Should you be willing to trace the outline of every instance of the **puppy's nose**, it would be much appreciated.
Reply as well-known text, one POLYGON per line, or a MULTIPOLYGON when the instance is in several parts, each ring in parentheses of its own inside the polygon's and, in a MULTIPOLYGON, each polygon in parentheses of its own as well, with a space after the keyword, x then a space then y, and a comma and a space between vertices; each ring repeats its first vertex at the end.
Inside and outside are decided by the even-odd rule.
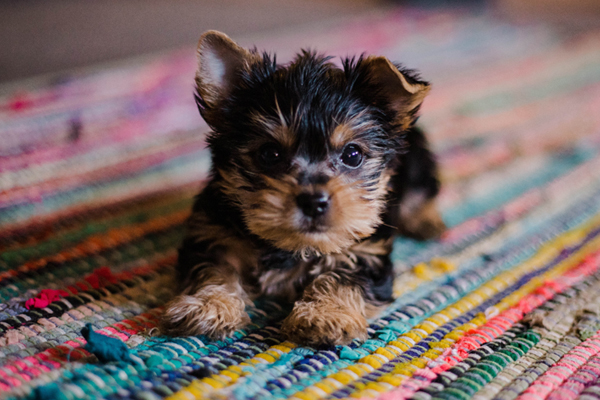
POLYGON ((315 193, 301 193, 297 198, 297 203, 299 207, 306 216, 315 217, 321 216, 325 214, 328 208, 330 199, 328 194, 321 192, 315 193))

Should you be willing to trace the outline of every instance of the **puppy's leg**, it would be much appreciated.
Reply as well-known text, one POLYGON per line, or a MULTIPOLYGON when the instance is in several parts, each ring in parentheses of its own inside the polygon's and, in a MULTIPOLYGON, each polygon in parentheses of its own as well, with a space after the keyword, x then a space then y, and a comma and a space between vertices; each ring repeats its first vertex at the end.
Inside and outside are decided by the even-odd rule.
POLYGON ((350 249, 349 253, 336 255, 334 270, 318 275, 305 289, 301 300, 296 302, 290 315, 284 320, 282 330, 292 339, 301 343, 341 345, 350 343, 354 338, 365 339, 367 335, 367 319, 375 316, 380 310, 382 306, 392 301, 393 273, 393 266, 389 257, 392 239, 372 239, 358 243, 350 249))
POLYGON ((445 231, 446 226, 443 221, 433 198, 428 198, 425 192, 419 191, 409 191, 404 196, 400 203, 399 210, 399 220, 397 225, 401 234, 419 240, 425 240, 438 237, 445 231))
POLYGON ((169 334, 186 336, 204 334, 210 337, 223 339, 250 322, 244 307, 249 300, 241 284, 239 276, 235 268, 226 264, 217 265, 205 264, 196 266, 201 270, 194 274, 193 281, 188 282, 182 293, 167 304, 163 318, 163 329, 169 334))
POLYGON ((347 344, 354 338, 367 339, 367 306, 361 288, 349 282, 343 282, 340 276, 334 272, 329 272, 319 276, 305 289, 302 299, 296 302, 292 312, 283 322, 282 331, 291 339, 299 343, 340 345, 347 344))
POLYGON ((243 274, 248 272, 255 261, 254 249, 221 221, 216 220, 214 216, 230 216, 231 214, 218 209, 209 208, 224 203, 215 198, 209 185, 198 198, 193 213, 188 222, 188 234, 179 251, 177 267, 179 286, 179 295, 166 305, 162 321, 162 327, 165 333, 176 335, 192 335, 205 334, 213 338, 222 338, 245 326, 250 321, 245 309, 245 305, 251 302, 244 288, 243 274))
POLYGON ((435 198, 439 192, 440 184, 437 175, 437 167, 435 159, 429 148, 425 136, 419 128, 413 127, 406 133, 406 139, 408 146, 407 152, 401 156, 397 172, 392 179, 393 197, 389 204, 396 209, 390 210, 394 225, 398 227, 400 233, 410 237, 423 240, 438 237, 446 228, 435 204, 435 198))

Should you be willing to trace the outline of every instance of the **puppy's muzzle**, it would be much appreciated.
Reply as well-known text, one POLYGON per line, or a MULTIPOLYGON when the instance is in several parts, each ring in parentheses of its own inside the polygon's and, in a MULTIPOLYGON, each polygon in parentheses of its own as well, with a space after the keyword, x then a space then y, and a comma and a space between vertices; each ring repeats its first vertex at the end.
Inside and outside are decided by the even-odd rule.
POLYGON ((299 208, 306 216, 313 218, 319 217, 324 215, 327 211, 329 207, 330 201, 330 197, 327 193, 323 192, 317 192, 315 193, 302 193, 297 197, 296 201, 299 208))

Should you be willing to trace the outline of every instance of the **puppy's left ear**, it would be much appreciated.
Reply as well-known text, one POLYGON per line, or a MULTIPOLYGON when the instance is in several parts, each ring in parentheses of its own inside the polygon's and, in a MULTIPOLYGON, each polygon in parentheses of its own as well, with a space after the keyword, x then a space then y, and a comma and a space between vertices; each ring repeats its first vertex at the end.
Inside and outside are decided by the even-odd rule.
POLYGON ((400 70, 385 57, 370 57, 363 61, 366 63, 368 80, 369 84, 374 86, 379 94, 397 114, 402 121, 408 123, 423 101, 430 90, 430 83, 416 79, 405 71, 400 70))

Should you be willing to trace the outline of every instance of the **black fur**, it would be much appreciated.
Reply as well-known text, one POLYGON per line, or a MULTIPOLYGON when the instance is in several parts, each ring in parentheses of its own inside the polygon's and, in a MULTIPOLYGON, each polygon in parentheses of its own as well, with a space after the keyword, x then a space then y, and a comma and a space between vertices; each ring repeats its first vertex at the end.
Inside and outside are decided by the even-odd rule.
MULTIPOLYGON (((221 105, 216 118, 211 119, 212 132, 208 139, 213 159, 212 179, 207 188, 199 195, 194 207, 194 213, 203 210, 211 218, 213 223, 224 225, 249 238, 262 249, 260 259, 266 268, 291 269, 298 258, 293 253, 276 248, 250 233, 244 223, 240 212, 217 188, 220 177, 216 168, 231 167, 240 160, 240 150, 255 139, 266 135, 251 123, 250 115, 257 113, 277 120, 275 92, 280 110, 295 110, 305 116, 297 127, 297 154, 308 156, 312 160, 323 160, 327 155, 327 135, 335 126, 335 120, 367 110, 367 118, 373 119, 380 128, 367 132, 370 155, 379 155, 383 160, 380 171, 389 164, 397 165, 391 184, 390 204, 399 204, 404 194, 413 189, 425 190, 427 197, 434 198, 439 191, 435 160, 428 148, 423 132, 417 126, 400 132, 394 121, 395 112, 371 85, 364 57, 343 60, 343 70, 329 64, 330 58, 304 51, 288 66, 278 66, 270 55, 263 53, 262 62, 242 74, 239 85, 221 105)), ((368 293, 374 284, 372 299, 386 301, 391 299, 391 262, 385 257, 383 270, 373 278, 362 267, 356 276, 347 279, 356 279, 368 293)), ((191 244, 188 240, 181 249, 179 266, 185 276, 185 269, 197 264, 197 256, 190 258, 189 253, 206 255, 204 244, 191 244)), ((391 237, 396 231, 385 223, 369 240, 391 237)), ((413 82, 422 82, 415 72, 398 67, 413 82)), ((205 115, 208 106, 196 95, 201 114, 205 115)), ((268 171, 275 176, 280 171, 268 171)), ((262 188, 257 180, 256 189, 262 188)))
MULTIPOLYGON (((329 255, 316 252, 304 254, 278 247, 273 241, 252 233, 238 199, 234 200, 223 191, 225 181, 222 171, 235 171, 245 183, 237 189, 250 193, 260 192, 268 186, 266 179, 279 179, 292 171, 292 160, 302 158, 315 165, 330 165, 337 175, 344 175, 367 193, 374 193, 380 180, 386 173, 391 175, 386 201, 388 206, 381 214, 382 222, 370 237, 364 238, 362 242, 391 242, 391 238, 399 232, 396 226, 397 209, 406 194, 412 191, 420 191, 428 199, 434 198, 440 190, 435 160, 429 149, 423 132, 414 126, 419 106, 407 111, 405 116, 392 106, 385 88, 378 85, 371 71, 371 59, 364 57, 343 59, 341 68, 334 66, 328 58, 303 50, 290 65, 279 65, 270 54, 259 55, 254 50, 249 67, 236 72, 233 85, 225 97, 213 102, 203 98, 200 92, 195 96, 200 112, 212 129, 207 141, 212 155, 212 168, 208 184, 198 196, 192 213, 202 213, 210 225, 220 227, 225 232, 252 246, 256 251, 256 266, 247 274, 243 273, 246 285, 255 285, 261 274, 270 271, 290 272, 302 263, 317 264, 329 255), (353 119, 356 124, 365 123, 368 129, 357 130, 357 139, 366 143, 364 159, 377 160, 376 167, 351 169, 339 164, 339 155, 330 147, 330 136, 339 123, 353 119), (269 121, 280 122, 293 129, 293 146, 280 149, 282 160, 274 166, 262 165, 259 159, 261 145, 272 140, 272 135, 252 119, 257 114, 269 121), (403 124, 408 117, 410 124, 403 124)), ((393 268, 388 253, 375 258, 358 255, 350 265, 341 264, 335 268, 340 284, 359 287, 368 302, 379 304, 392 301, 393 268)), ((189 235, 180 249, 178 267, 180 281, 187 285, 194 280, 191 271, 198 272, 198 264, 218 265, 221 251, 228 251, 207 239, 199 241, 189 235)), ((326 185, 331 176, 313 171, 297 173, 299 185, 326 185)), ((426 84, 415 72, 396 66, 410 84, 426 84)), ((308 274, 295 282, 295 287, 300 291, 317 277, 308 274)))
MULTIPOLYGON (((296 127, 297 145, 296 154, 308 156, 312 161, 326 158, 327 136, 335 126, 335 121, 368 110, 367 118, 374 119, 381 127, 368 133, 371 153, 383 156, 386 162, 391 161, 403 146, 403 135, 388 135, 396 130, 392 119, 394 113, 369 83, 368 75, 364 70, 364 58, 344 60, 344 70, 335 67, 329 62, 330 58, 320 56, 310 52, 302 52, 289 67, 277 66, 267 53, 263 55, 263 64, 253 65, 252 71, 243 71, 239 86, 235 87, 229 98, 222 102, 218 110, 210 110, 218 116, 209 118, 213 132, 208 139, 213 158, 213 166, 227 166, 239 160, 239 151, 254 139, 264 137, 266 132, 258 130, 249 117, 254 113, 267 116, 276 121, 279 119, 274 93, 276 93, 279 108, 284 111, 288 124, 292 123, 288 110, 292 110, 304 116, 296 127)), ((207 106, 197 97, 202 115, 207 119, 207 106)))

